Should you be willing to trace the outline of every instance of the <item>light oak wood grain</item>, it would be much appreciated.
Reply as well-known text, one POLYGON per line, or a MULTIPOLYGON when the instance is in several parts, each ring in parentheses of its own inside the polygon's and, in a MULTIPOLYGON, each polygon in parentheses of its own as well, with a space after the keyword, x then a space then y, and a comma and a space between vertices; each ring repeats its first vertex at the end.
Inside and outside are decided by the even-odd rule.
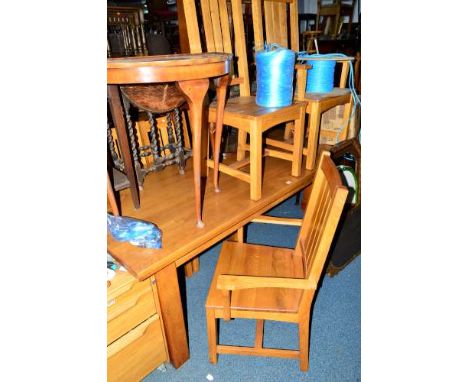
POLYGON ((164 171, 148 175, 142 195, 142 209, 135 210, 131 202, 131 196, 128 190, 120 191, 122 206, 122 215, 138 218, 155 223, 162 231, 162 249, 140 248, 125 242, 117 242, 108 235, 108 251, 133 275, 142 281, 173 262, 180 266, 208 247, 233 233, 258 215, 262 214, 311 183, 313 174, 311 171, 305 171, 298 177, 290 176, 290 168, 287 162, 273 158, 265 157, 264 176, 265 193, 260 201, 252 201, 249 197, 249 185, 235 178, 220 174, 220 185, 222 192, 216 193, 212 184, 208 182, 205 193, 204 215, 207 223, 203 229, 197 229, 193 224, 191 209, 194 202, 192 175, 192 161, 188 160, 185 175, 180 175, 174 166, 166 168, 164 171))
POLYGON ((109 344, 129 331, 148 318, 152 315, 156 314, 156 311, 153 294, 150 283, 150 279, 139 282, 132 277, 134 281, 128 291, 116 296, 110 293, 110 299, 108 296, 107 321, 107 343, 109 344))
POLYGON ((118 382, 123 381, 139 381, 147 375, 159 365, 167 360, 164 345, 164 340, 158 314, 152 316, 121 338, 109 345, 107 349, 107 379, 109 382, 114 381, 118 382))

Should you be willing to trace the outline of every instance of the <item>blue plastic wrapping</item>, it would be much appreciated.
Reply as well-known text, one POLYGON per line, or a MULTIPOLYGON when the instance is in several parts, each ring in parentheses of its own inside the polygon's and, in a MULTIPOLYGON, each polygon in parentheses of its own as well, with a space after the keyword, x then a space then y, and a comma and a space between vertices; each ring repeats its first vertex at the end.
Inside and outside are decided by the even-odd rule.
POLYGON ((139 247, 148 248, 154 248, 158 249, 162 247, 162 232, 155 224, 129 217, 115 216, 107 213, 107 227, 113 238, 118 241, 126 241, 139 247))

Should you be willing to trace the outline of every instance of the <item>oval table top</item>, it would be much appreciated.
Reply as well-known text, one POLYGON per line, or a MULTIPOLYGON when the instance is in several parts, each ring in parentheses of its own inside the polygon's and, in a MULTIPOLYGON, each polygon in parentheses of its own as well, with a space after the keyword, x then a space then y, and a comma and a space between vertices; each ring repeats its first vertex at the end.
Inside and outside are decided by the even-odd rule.
POLYGON ((169 82, 200 79, 205 78, 217 77, 229 73, 232 55, 223 53, 202 53, 198 54, 180 54, 111 58, 107 58, 107 84, 113 84, 150 83, 169 82))

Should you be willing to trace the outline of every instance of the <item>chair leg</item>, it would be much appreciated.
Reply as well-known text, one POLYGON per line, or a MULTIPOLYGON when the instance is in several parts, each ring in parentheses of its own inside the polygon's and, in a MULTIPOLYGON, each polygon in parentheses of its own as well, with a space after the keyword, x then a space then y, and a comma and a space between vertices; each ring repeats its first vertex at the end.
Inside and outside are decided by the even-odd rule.
POLYGON ((289 122, 287 122, 285 127, 283 139, 287 142, 290 141, 291 137, 291 135, 293 132, 293 123, 289 122))
POLYGON ((255 347, 257 349, 261 349, 263 346, 264 323, 264 320, 260 319, 257 319, 256 324, 256 328, 255 347))
POLYGON ((306 150, 306 169, 311 170, 314 168, 317 151, 318 141, 321 119, 321 115, 318 103, 313 103, 311 106, 311 112, 309 116, 309 125, 308 140, 306 150))
POLYGON ((294 125, 294 136, 292 158, 292 176, 300 176, 301 172, 303 147, 304 131, 305 107, 302 107, 300 117, 299 119, 295 120, 294 125))
POLYGON ((299 341, 300 363, 300 371, 308 371, 309 365, 309 344, 310 328, 309 315, 305 315, 300 318, 299 325, 299 341))
POLYGON ((351 35, 352 26, 353 18, 353 13, 352 11, 349 17, 348 28, 348 35, 351 35))
POLYGON ((340 18, 340 13, 339 9, 334 18, 333 33, 333 37, 336 37, 338 35, 338 31, 341 17, 340 18))
POLYGON ((343 128, 339 135, 336 143, 346 140, 348 136, 349 127, 351 123, 350 122, 349 118, 350 118, 353 102, 351 95, 350 98, 350 102, 344 106, 343 117, 343 128))
POLYGON ((193 275, 193 266, 192 261, 190 261, 184 265, 184 270, 185 276, 189 278, 190 277, 193 275))
POLYGON ((189 278, 190 277, 195 273, 199 271, 199 257, 195 257, 184 265, 184 268, 185 276, 189 278))
POLYGON ((245 146, 247 137, 247 133, 245 131, 238 129, 238 136, 237 155, 237 161, 243 160, 245 157, 245 146))
POLYGON ((207 329, 208 341, 208 347, 209 359, 210 363, 217 364, 217 354, 216 350, 217 344, 217 333, 215 313, 214 309, 206 308, 207 329))
POLYGON ((258 127, 254 127, 256 128, 252 128, 250 136, 250 199, 255 201, 261 198, 262 167, 262 130, 258 127))
POLYGON ((237 231, 232 234, 228 239, 230 241, 241 243, 244 243, 244 227, 240 227, 237 231))

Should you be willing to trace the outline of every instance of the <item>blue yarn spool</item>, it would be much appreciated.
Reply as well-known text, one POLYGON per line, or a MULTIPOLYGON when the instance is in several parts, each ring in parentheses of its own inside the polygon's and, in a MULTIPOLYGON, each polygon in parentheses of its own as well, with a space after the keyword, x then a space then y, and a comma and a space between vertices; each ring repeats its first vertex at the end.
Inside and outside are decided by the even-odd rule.
POLYGON ((265 107, 280 107, 292 105, 293 95, 293 81, 294 77, 295 53, 294 51, 284 48, 276 44, 265 45, 265 50, 256 52, 255 56, 257 69, 257 86, 256 101, 257 105, 265 107))
MULTIPOLYGON (((334 87, 334 74, 336 63, 336 61, 332 60, 312 60, 307 63, 312 65, 312 68, 307 70, 307 74, 306 93, 327 93, 332 91, 334 87)), ((329 57, 329 55, 321 55, 318 54, 314 55, 302 55, 301 57, 311 58, 316 57, 329 57)))

